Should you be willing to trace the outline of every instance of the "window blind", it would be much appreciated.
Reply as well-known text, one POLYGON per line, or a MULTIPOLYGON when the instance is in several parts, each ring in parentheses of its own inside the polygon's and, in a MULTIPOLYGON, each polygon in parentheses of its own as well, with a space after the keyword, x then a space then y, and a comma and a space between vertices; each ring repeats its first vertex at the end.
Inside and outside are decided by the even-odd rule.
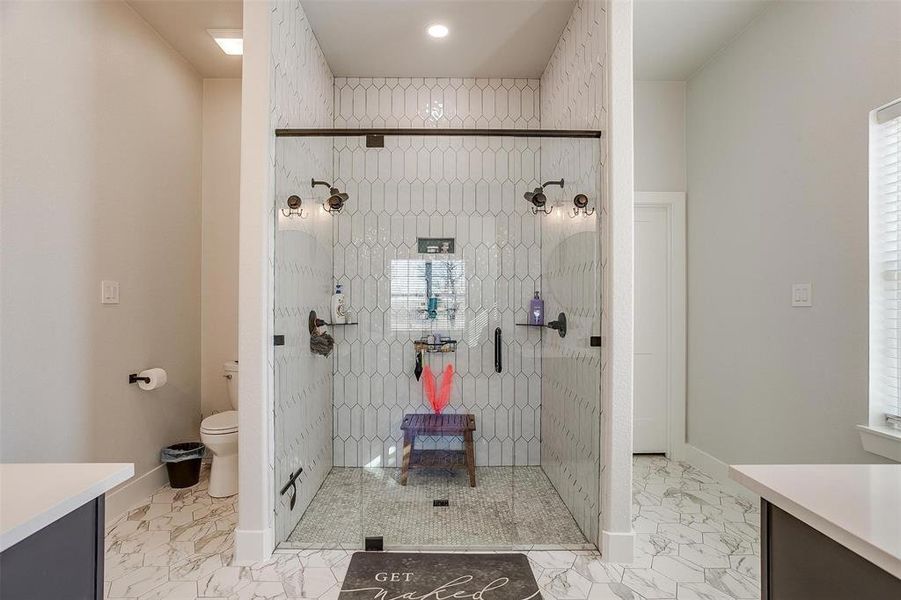
POLYGON ((459 260, 392 259, 391 264, 391 326, 393 331, 434 332, 445 333, 464 330, 466 321, 466 288, 465 261, 459 260), (427 299, 431 296, 439 297, 439 305, 435 318, 429 319, 426 309, 427 299))
POLYGON ((870 123, 870 396, 871 414, 880 413, 901 416, 901 98, 872 112, 870 123))

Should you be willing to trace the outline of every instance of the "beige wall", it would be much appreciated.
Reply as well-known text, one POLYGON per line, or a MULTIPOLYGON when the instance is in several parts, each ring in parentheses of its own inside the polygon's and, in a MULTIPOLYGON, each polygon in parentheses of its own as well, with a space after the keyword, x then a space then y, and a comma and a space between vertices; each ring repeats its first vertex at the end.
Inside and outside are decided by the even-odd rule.
POLYGON ((138 476, 159 465, 158 452, 166 444, 198 437, 200 385, 201 80, 194 70, 123 2, 2 2, 2 113, 0 127, 2 170, 2 413, 2 461, 133 461, 138 476), (129 373, 153 366, 166 368, 170 383, 156 392, 143 392, 126 382, 129 373), (121 305, 100 305, 100 279, 120 281, 121 305))
POLYGON ((693 445, 727 463, 808 462, 877 462, 881 459, 862 450, 854 425, 867 422, 868 258, 868 111, 898 96, 901 86, 901 2, 789 3, 777 3, 687 84, 688 180, 688 439, 693 445), (791 308, 790 291, 793 282, 813 283, 813 308, 791 308))
POLYGON ((634 85, 634 161, 634 183, 636 191, 684 192, 686 188, 685 117, 685 95, 686 83, 681 81, 636 81, 634 85))
POLYGON ((232 408, 228 400, 222 365, 227 361, 237 360, 238 286, 238 227, 240 168, 241 79, 205 79, 203 83, 202 239, 202 254, 201 409, 204 416, 232 408))

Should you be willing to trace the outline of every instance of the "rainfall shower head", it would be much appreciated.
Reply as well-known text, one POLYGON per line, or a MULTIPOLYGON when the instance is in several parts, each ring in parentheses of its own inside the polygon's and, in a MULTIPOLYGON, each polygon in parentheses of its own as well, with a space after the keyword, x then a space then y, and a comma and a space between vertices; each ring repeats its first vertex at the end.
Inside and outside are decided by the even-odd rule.
POLYGON ((341 192, 338 188, 334 187, 329 183, 324 181, 318 181, 313 178, 311 186, 315 188, 318 184, 319 185, 329 188, 329 195, 323 203, 324 208, 327 212, 334 213, 340 212, 349 198, 349 194, 341 192))
POLYGON ((564 185, 564 180, 562 179, 558 181, 548 181, 537 187, 533 191, 524 193, 524 198, 533 205, 532 210, 533 214, 538 214, 538 212, 543 212, 546 214, 550 214, 553 210, 553 206, 549 211, 545 207, 548 198, 544 192, 544 188, 549 185, 559 185, 562 189, 564 185))

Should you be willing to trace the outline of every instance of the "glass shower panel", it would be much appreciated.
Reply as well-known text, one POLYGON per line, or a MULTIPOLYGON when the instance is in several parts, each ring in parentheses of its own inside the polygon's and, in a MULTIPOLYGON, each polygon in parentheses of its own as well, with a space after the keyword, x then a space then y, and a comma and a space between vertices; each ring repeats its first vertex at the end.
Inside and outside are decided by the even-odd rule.
MULTIPOLYGON (((558 328, 517 327, 516 338, 530 344, 522 344, 522 371, 512 383, 517 409, 514 413, 513 428, 518 450, 515 454, 514 486, 515 540, 520 546, 547 545, 570 548, 588 548, 597 541, 599 512, 601 348, 591 346, 591 336, 601 336, 601 267, 600 220, 602 216, 602 139, 544 138, 541 143, 540 179, 543 183, 563 180, 563 187, 552 183, 543 189, 548 201, 543 210, 529 217, 540 224, 540 273, 536 287, 544 301, 545 323, 558 328)), ((523 294, 516 322, 527 323, 526 298, 523 294)))
POLYGON ((333 225, 331 216, 321 208, 321 199, 314 199, 311 178, 330 179, 332 172, 332 140, 328 137, 278 137, 275 145, 273 205, 270 215, 273 232, 272 258, 273 280, 273 348, 274 418, 275 524, 277 540, 298 542, 315 546, 329 541, 329 533, 311 530, 294 531, 307 509, 320 510, 313 499, 332 469, 333 389, 333 359, 312 351, 309 321, 311 310, 327 320, 332 290, 333 225))

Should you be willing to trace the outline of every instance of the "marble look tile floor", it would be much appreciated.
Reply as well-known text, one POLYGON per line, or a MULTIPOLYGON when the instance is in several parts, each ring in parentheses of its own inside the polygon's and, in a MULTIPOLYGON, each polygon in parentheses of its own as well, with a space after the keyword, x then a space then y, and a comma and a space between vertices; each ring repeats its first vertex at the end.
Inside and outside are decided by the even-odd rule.
MULTIPOLYGON (((658 457, 636 457, 634 461, 634 526, 637 538, 635 562, 628 565, 603 562, 595 551, 526 551, 545 600, 648 600, 667 597, 682 600, 724 600, 759 597, 759 514, 755 504, 731 493, 699 470, 658 457)), ((237 498, 213 499, 207 495, 205 476, 197 487, 182 490, 162 489, 144 504, 109 525, 106 538, 106 598, 138 598, 144 600, 233 600, 256 599, 283 600, 297 598, 336 600, 353 551, 341 549, 305 550, 278 550, 269 560, 249 566, 232 565, 237 498)))

